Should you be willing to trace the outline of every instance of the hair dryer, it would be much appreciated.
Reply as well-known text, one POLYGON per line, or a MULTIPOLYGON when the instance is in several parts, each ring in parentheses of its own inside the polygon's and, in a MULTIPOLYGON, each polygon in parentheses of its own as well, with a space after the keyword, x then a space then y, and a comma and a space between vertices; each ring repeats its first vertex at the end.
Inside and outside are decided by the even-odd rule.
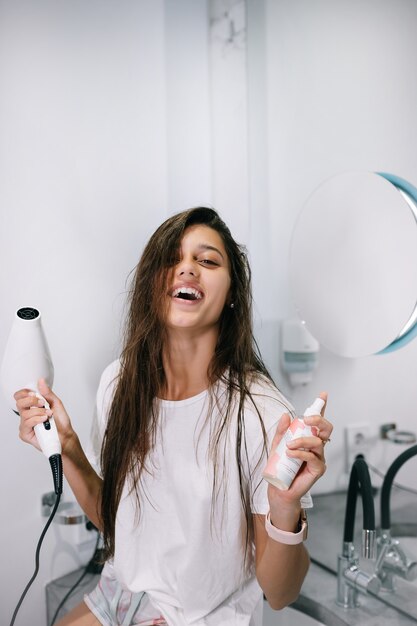
MULTIPOLYGON (((1 385, 8 402, 14 412, 16 412, 16 405, 13 394, 20 389, 26 388, 35 392, 37 397, 43 400, 45 407, 49 408, 47 401, 39 394, 37 385, 39 378, 44 378, 50 387, 53 381, 54 370, 45 335, 42 327, 40 311, 31 307, 21 308, 16 312, 14 322, 10 333, 2 363, 0 374, 1 385)), ((36 425, 34 428, 38 442, 45 456, 49 459, 54 477, 55 493, 62 493, 62 471, 61 446, 54 418, 50 417, 46 422, 36 425)))

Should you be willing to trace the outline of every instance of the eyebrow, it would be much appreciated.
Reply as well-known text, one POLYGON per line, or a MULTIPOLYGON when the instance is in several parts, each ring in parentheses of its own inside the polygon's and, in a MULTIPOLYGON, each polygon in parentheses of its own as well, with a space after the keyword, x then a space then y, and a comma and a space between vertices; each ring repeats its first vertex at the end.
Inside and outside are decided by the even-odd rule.
POLYGON ((198 247, 198 249, 203 250, 210 250, 218 253, 224 261, 224 256, 220 250, 214 246, 207 244, 199 244, 198 247))

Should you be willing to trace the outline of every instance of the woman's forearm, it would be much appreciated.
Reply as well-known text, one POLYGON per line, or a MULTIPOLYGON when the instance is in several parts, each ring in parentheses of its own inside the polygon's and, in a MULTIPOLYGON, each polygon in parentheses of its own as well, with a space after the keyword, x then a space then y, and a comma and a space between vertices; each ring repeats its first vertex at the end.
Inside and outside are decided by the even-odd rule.
POLYGON ((256 573, 258 581, 270 605, 274 609, 281 609, 297 599, 309 566, 309 556, 303 544, 291 545, 282 544, 268 537, 265 549, 256 569, 256 573))
POLYGON ((78 436, 73 431, 63 446, 63 452, 62 454, 64 474, 79 504, 91 522, 101 531, 102 527, 100 512, 101 508, 101 488, 102 480, 95 471, 89 462, 82 448, 78 436))
MULTIPOLYGON (((302 542, 290 546, 271 537, 265 529, 265 515, 255 515, 256 575, 259 583, 272 609, 282 609, 297 598, 309 566, 309 556, 302 542)), ((300 506, 294 509, 280 510, 279 514, 270 518, 271 524, 282 531, 292 533, 298 530, 301 511, 300 506)))
MULTIPOLYGON (((290 459, 298 459, 301 463, 300 468, 288 489, 279 489, 273 484, 268 484, 268 497, 270 512, 270 518, 265 529, 265 516, 255 515, 255 538, 256 572, 258 580, 272 608, 282 608, 296 599, 309 567, 309 556, 302 543, 297 543, 304 537, 299 528, 301 517, 301 499, 308 493, 312 486, 324 473, 326 468, 324 452, 324 446, 329 441, 333 428, 332 424, 324 418, 324 407, 319 414, 305 417, 305 423, 317 430, 315 434, 298 437, 287 442, 286 456, 290 459)), ((291 423, 289 414, 282 414, 270 449, 275 451, 291 423)), ((322 401, 327 402, 327 393, 323 392, 319 396, 322 401)))

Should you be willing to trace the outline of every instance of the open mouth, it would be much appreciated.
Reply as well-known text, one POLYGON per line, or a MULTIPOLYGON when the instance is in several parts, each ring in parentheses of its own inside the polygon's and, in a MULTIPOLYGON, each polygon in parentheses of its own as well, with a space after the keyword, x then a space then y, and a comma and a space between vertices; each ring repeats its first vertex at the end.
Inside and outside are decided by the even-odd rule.
POLYGON ((173 298, 189 301, 194 301, 203 299, 203 293, 198 290, 194 288, 188 287, 181 287, 174 290, 171 294, 173 298))

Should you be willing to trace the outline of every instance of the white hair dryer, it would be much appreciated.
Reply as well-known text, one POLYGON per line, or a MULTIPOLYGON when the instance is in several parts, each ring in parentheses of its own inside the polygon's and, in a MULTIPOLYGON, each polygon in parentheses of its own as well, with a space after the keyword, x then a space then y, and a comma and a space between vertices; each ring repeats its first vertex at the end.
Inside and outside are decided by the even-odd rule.
MULTIPOLYGON (((50 387, 53 381, 54 370, 47 342, 42 326, 40 313, 37 309, 30 307, 25 307, 17 310, 7 344, 0 372, 0 379, 2 388, 8 402, 14 412, 16 412, 16 403, 14 399, 14 393, 20 389, 26 388, 36 393, 38 398, 43 400, 47 409, 50 405, 39 393, 37 385, 39 379, 44 378, 50 387)), ((56 493, 58 488, 62 491, 62 471, 61 446, 54 418, 50 417, 46 422, 36 425, 34 429, 39 444, 43 452, 50 462, 53 473, 56 493)))

